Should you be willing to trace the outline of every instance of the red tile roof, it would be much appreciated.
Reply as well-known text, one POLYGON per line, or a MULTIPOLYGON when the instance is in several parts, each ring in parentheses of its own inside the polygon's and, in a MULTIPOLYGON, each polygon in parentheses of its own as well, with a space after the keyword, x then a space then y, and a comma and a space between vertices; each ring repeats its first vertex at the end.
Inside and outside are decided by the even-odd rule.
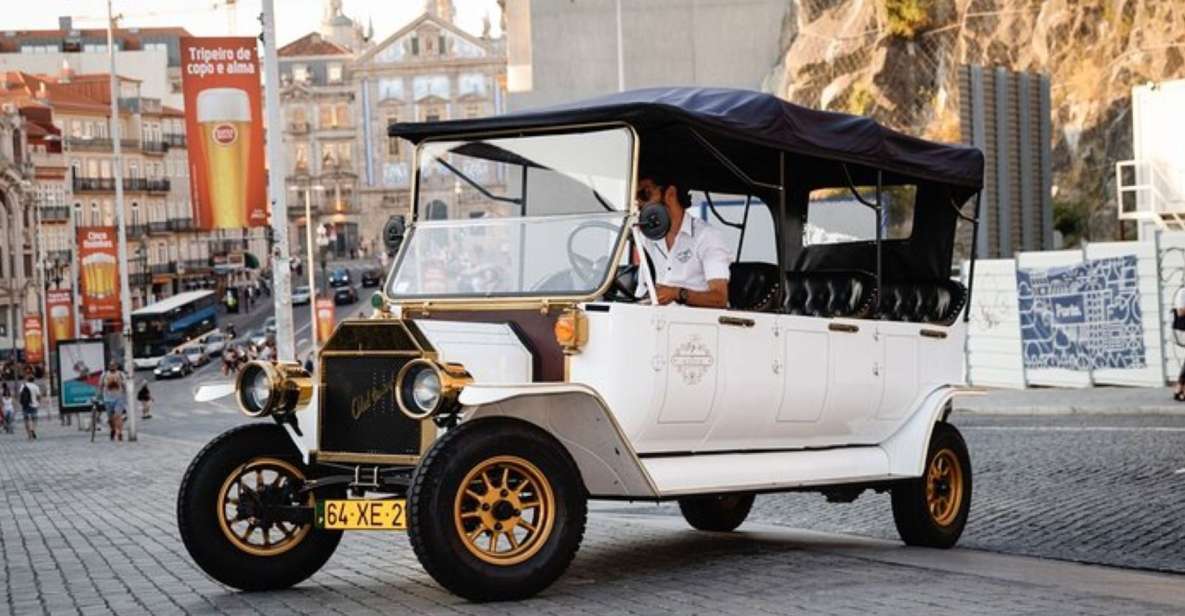
POLYGON ((278 50, 278 56, 283 57, 330 55, 347 55, 351 53, 348 49, 325 39, 318 32, 312 32, 284 46, 278 50))

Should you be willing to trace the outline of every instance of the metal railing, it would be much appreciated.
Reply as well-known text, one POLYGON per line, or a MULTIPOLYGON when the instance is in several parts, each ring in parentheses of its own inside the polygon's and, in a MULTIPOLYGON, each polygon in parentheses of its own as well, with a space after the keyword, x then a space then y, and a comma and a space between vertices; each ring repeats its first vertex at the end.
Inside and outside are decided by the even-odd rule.
POLYGON ((150 265, 150 270, 152 274, 166 274, 175 273, 176 269, 175 263, 171 262, 170 263, 156 264, 150 265))
POLYGON ((168 144, 170 147, 185 148, 187 147, 187 140, 185 134, 174 133, 172 134, 167 133, 163 135, 164 142, 168 144))
POLYGON ((167 192, 170 190, 171 184, 170 180, 165 178, 156 178, 147 180, 147 190, 150 192, 167 192))
POLYGON ((70 215, 70 207, 66 206, 42 206, 40 210, 40 217, 43 222, 68 222, 70 215))
POLYGON ((150 233, 161 233, 169 231, 167 221, 160 220, 162 221, 150 221, 148 224, 148 228, 150 233))
POLYGON ((149 141, 145 140, 142 144, 142 151, 146 153, 159 154, 164 154, 168 152, 169 148, 169 144, 164 141, 149 141))
POLYGON ((167 223, 169 229, 175 231, 191 230, 194 225, 193 219, 188 217, 183 218, 170 218, 167 223))
POLYGON ((303 134, 309 132, 310 127, 309 122, 305 121, 300 122, 294 121, 288 123, 288 132, 294 134, 303 134))
POLYGON ((1185 230, 1185 185, 1177 187, 1169 180, 1164 171, 1155 161, 1129 160, 1116 163, 1117 211, 1120 220, 1142 220, 1154 222, 1157 226, 1163 229, 1185 230))

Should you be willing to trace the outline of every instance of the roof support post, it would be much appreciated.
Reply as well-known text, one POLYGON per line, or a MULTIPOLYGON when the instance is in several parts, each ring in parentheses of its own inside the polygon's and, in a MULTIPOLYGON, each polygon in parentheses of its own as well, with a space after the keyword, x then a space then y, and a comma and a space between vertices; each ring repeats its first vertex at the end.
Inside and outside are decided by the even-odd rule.
POLYGON ((975 213, 972 221, 972 227, 971 246, 969 256, 969 269, 966 287, 967 293, 963 317, 964 322, 968 322, 971 310, 971 303, 977 253, 977 244, 979 240, 980 210, 982 191, 976 193, 975 200, 975 213))
MULTIPOLYGON (((776 304, 780 310, 786 310, 786 277, 789 266, 790 266, 786 234, 791 227, 788 223, 786 175, 786 157, 784 152, 779 150, 778 159, 779 186, 778 191, 778 221, 775 227, 775 236, 778 240, 777 244, 780 282, 777 286, 777 295, 776 304)), ((748 204, 746 210, 746 219, 748 210, 748 204)), ((792 227, 802 229, 796 225, 792 227)), ((740 258, 739 251, 736 258, 740 258)))
POLYGON ((883 173, 878 168, 876 178, 876 192, 875 203, 876 225, 876 294, 874 308, 874 314, 879 314, 882 306, 883 283, 882 276, 882 243, 884 232, 883 228, 884 220, 884 209, 882 205, 882 195, 883 173))

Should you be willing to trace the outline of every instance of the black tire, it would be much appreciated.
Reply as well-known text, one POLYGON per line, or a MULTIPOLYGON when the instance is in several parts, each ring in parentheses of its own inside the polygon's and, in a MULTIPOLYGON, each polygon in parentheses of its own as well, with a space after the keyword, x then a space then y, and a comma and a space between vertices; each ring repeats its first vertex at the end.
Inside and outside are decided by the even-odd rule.
POLYGON ((282 427, 272 423, 253 423, 236 427, 219 435, 199 452, 186 471, 179 490, 177 506, 178 525, 183 543, 194 560, 206 573, 219 582, 241 590, 256 591, 288 588, 306 579, 322 567, 333 553, 341 539, 341 531, 327 531, 308 526, 296 526, 294 533, 298 538, 282 554, 262 555, 245 551, 228 536, 218 515, 220 493, 224 484, 244 466, 264 460, 278 460, 295 468, 309 478, 309 471, 302 465, 299 453, 282 427))
POLYGON ((958 430, 948 423, 940 422, 935 425, 928 448, 923 476, 897 485, 890 491, 894 520, 900 536, 906 545, 949 549, 956 544, 964 529, 970 509, 972 492, 972 469, 966 444, 958 430), (941 464, 953 468, 948 475, 941 472, 941 464), (939 468, 935 466, 941 457, 939 468))
POLYGON ((687 522, 697 530, 713 532, 731 532, 741 525, 747 517, 755 500, 755 495, 750 493, 690 497, 679 499, 680 511, 687 522))
MULTIPOLYGON (((493 418, 470 421, 451 429, 430 448, 414 472, 408 498, 410 543, 425 570, 447 590, 472 601, 496 601, 524 599, 544 590, 565 572, 582 541, 587 515, 586 495, 578 469, 564 448, 552 437, 533 425, 514 419, 493 418), (519 538, 521 545, 530 547, 520 561, 491 562, 492 556, 479 557, 477 543, 491 537, 496 544, 502 541, 497 532, 481 531, 487 517, 476 510, 480 501, 459 494, 467 477, 471 477, 465 486, 484 495, 495 493, 487 488, 501 481, 501 496, 506 498, 508 486, 517 498, 521 490, 531 500, 551 503, 541 526, 542 509, 532 509, 531 522, 547 530, 531 539, 531 534, 519 538), (494 482, 478 484, 473 474, 497 460, 509 460, 503 467, 522 469, 538 471, 544 486, 523 491, 526 480, 516 484, 494 477, 494 482), (463 534, 471 530, 479 538, 470 541, 463 534), (462 513, 466 506, 474 506, 468 513, 462 513), (524 462, 532 468, 519 465, 515 460, 524 462), (466 516, 481 516, 466 521, 466 516)), ((506 520, 513 533, 520 529, 520 509, 513 509, 513 518, 506 520)), ((485 510, 496 516, 502 501, 485 510)))

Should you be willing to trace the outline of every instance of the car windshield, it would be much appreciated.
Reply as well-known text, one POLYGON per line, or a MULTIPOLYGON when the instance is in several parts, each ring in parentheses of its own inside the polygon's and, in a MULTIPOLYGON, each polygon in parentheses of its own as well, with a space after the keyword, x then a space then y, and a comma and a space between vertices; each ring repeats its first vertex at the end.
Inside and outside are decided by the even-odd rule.
POLYGON ((181 356, 174 355, 170 355, 161 359, 161 365, 166 366, 170 366, 180 364, 184 362, 181 356))
POLYGON ((293 294, 299 295, 308 294, 309 292, 309 287, 305 286, 296 287, 293 291, 293 294))
POLYGON ((571 134, 536 135, 423 143, 418 155, 417 220, 407 235, 387 292, 393 299, 482 297, 575 296, 592 294, 608 278, 627 214, 634 142, 630 130, 616 127, 571 134))

